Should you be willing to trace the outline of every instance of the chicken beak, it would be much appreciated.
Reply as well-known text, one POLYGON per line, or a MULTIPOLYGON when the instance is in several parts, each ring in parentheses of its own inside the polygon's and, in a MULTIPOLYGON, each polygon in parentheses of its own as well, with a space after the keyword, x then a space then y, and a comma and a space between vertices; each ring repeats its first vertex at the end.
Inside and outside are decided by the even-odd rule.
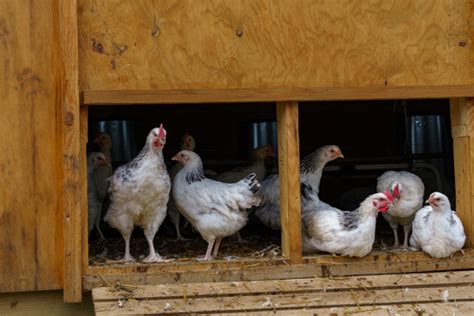
POLYGON ((334 159, 339 158, 344 158, 344 156, 341 151, 337 151, 334 157, 336 158, 334 159))
POLYGON ((425 204, 430 204, 430 199, 428 198, 425 202, 425 204))
POLYGON ((179 158, 178 154, 177 154, 170 159, 173 161, 180 161, 179 158))

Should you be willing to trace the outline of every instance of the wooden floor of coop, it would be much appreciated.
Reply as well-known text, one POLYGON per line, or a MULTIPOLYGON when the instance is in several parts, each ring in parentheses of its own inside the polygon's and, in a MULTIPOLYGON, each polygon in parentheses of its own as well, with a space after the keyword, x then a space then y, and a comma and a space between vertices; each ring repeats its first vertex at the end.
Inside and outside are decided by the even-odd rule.
POLYGON ((474 311, 474 271, 397 274, 342 277, 325 277, 263 281, 224 282, 204 283, 170 284, 135 286, 118 284, 113 287, 102 287, 93 289, 92 293, 96 315, 139 314, 218 314, 263 315, 268 314, 295 315, 348 315, 352 314, 367 315, 472 315, 474 311))

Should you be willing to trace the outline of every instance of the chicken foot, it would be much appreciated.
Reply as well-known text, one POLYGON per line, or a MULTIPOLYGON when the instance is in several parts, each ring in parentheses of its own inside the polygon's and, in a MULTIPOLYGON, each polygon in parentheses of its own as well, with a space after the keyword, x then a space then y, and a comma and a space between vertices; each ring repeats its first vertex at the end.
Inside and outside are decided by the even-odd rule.
POLYGON ((154 234, 149 234, 145 233, 145 236, 149 246, 149 254, 144 260, 143 258, 143 262, 149 263, 158 262, 164 262, 168 260, 163 259, 155 250, 153 241, 154 237, 154 234))
POLYGON ((200 256, 196 259, 199 261, 210 260, 212 259, 212 255, 211 255, 213 248, 214 245, 216 240, 211 240, 213 241, 208 241, 208 245, 207 250, 205 256, 200 256))

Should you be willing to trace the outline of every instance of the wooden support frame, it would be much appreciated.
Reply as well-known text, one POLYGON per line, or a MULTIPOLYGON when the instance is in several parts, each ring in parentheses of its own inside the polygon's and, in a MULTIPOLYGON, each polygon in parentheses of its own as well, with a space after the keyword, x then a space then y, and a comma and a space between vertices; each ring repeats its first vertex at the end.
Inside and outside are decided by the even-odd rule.
POLYGON ((452 86, 403 86, 347 88, 334 87, 318 88, 274 88, 244 89, 202 89, 148 90, 87 90, 83 92, 83 103, 90 106, 99 105, 157 104, 166 104, 189 103, 195 104, 204 103, 260 102, 297 101, 325 101, 348 100, 410 99, 467 97, 473 95, 474 85, 454 85, 452 86))
MULTIPOLYGON (((282 226, 282 246, 284 258, 271 260, 245 259, 233 262, 218 261, 206 263, 172 263, 156 265, 146 265, 140 264, 124 266, 100 267, 88 267, 87 250, 83 252, 84 289, 90 289, 97 286, 113 284, 117 280, 131 284, 140 284, 152 282, 167 283, 240 280, 260 280, 276 278, 294 278, 315 276, 335 276, 408 272, 420 272, 467 269, 474 267, 474 254, 471 249, 466 249, 466 256, 455 255, 454 259, 434 259, 420 252, 410 253, 389 253, 377 252, 363 258, 332 257, 323 255, 307 257, 303 257, 301 248, 299 144, 298 125, 298 101, 279 101, 277 105, 277 116, 279 151, 279 156, 282 226)), ((470 178, 471 166, 461 162, 474 161, 474 134, 474 127, 469 127, 474 120, 474 99, 462 98, 452 98, 451 103, 451 115, 453 131, 458 211, 464 222, 468 223, 473 218, 471 204, 474 185, 470 178), (471 190, 460 190, 468 186, 471 190)), ((90 101, 94 104, 85 103, 81 110, 81 120, 87 120, 87 106, 102 105, 102 101, 94 103, 94 99, 86 98, 84 93, 84 102, 90 101)), ((187 98, 186 93, 170 96, 169 103, 179 103, 187 98)), ((467 247, 472 246, 473 228, 471 224, 464 227, 468 236, 467 247)), ((132 101, 142 104, 143 99, 132 92, 132 97, 120 104, 132 104, 132 101)), ((154 95, 148 104, 157 104, 162 101, 161 96, 154 95)), ((211 103, 216 101, 206 93, 202 102, 208 101, 211 103)), ((81 145, 85 148, 85 139, 83 134, 81 145)), ((112 101, 119 94, 112 93, 112 101)), ((86 129, 87 124, 82 124, 81 129, 86 129)), ((104 104, 113 104, 104 100, 104 104)))
POLYGON ((456 98, 451 100, 451 119, 454 157, 456 196, 456 210, 462 220, 467 238, 465 247, 472 247, 474 244, 474 210, 473 206, 474 186, 474 180, 472 174, 474 163, 474 98, 456 98))
POLYGON ((81 161, 80 120, 79 80, 78 63, 78 35, 77 0, 59 0, 59 33, 61 69, 61 81, 58 87, 62 89, 61 98, 63 120, 63 138, 64 176, 64 269, 63 276, 64 302, 82 302, 82 238, 83 226, 81 208, 84 197, 84 180, 81 174, 81 165, 86 161, 81 161))
POLYGON ((300 169, 299 146, 299 137, 298 124, 299 120, 298 103, 293 101, 287 102, 277 102, 278 151, 279 163, 280 191, 280 209, 282 244, 283 257, 289 257, 291 263, 297 264, 302 262, 301 225, 300 202, 300 169))
POLYGON ((150 265, 137 264, 113 267, 90 267, 84 277, 84 289, 89 290, 96 287, 105 286, 113 286, 118 281, 124 284, 135 284, 139 285, 152 284, 171 284, 205 282, 269 280, 270 279, 276 280, 318 277, 333 277, 353 275, 372 275, 381 274, 465 270, 474 267, 474 253, 473 249, 467 249, 464 256, 458 252, 453 258, 435 259, 422 252, 406 252, 391 253, 378 251, 361 258, 336 257, 322 254, 318 256, 308 257, 303 257, 302 264, 290 265, 288 259, 277 259, 273 260, 261 259, 248 259, 240 261, 231 261, 219 260, 211 262, 192 262, 170 264, 150 265))

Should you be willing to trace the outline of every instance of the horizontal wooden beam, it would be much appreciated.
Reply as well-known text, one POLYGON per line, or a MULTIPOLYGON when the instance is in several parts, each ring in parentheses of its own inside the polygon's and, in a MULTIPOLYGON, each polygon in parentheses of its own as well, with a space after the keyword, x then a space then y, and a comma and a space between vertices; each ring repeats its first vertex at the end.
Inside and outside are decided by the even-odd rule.
POLYGON ((396 273, 425 272, 474 269, 474 250, 466 248, 464 256, 457 252, 453 258, 434 259, 421 252, 386 252, 378 251, 362 258, 354 258, 326 255, 303 257, 303 265, 289 265, 290 261, 285 259, 250 259, 235 261, 218 260, 211 262, 174 262, 150 265, 138 264, 97 267, 89 267, 84 278, 84 288, 88 290, 99 286, 109 286, 117 281, 127 284, 163 284, 255 280, 302 278, 322 276, 373 275, 377 274, 396 273))
POLYGON ((96 105, 119 105, 142 104, 167 104, 190 103, 194 104, 205 103, 265 102, 286 101, 320 101, 398 99, 424 99, 462 97, 474 96, 474 85, 457 85, 455 86, 418 86, 390 87, 336 88, 282 88, 228 89, 200 89, 178 90, 89 90, 83 91, 83 104, 91 106, 96 105))

